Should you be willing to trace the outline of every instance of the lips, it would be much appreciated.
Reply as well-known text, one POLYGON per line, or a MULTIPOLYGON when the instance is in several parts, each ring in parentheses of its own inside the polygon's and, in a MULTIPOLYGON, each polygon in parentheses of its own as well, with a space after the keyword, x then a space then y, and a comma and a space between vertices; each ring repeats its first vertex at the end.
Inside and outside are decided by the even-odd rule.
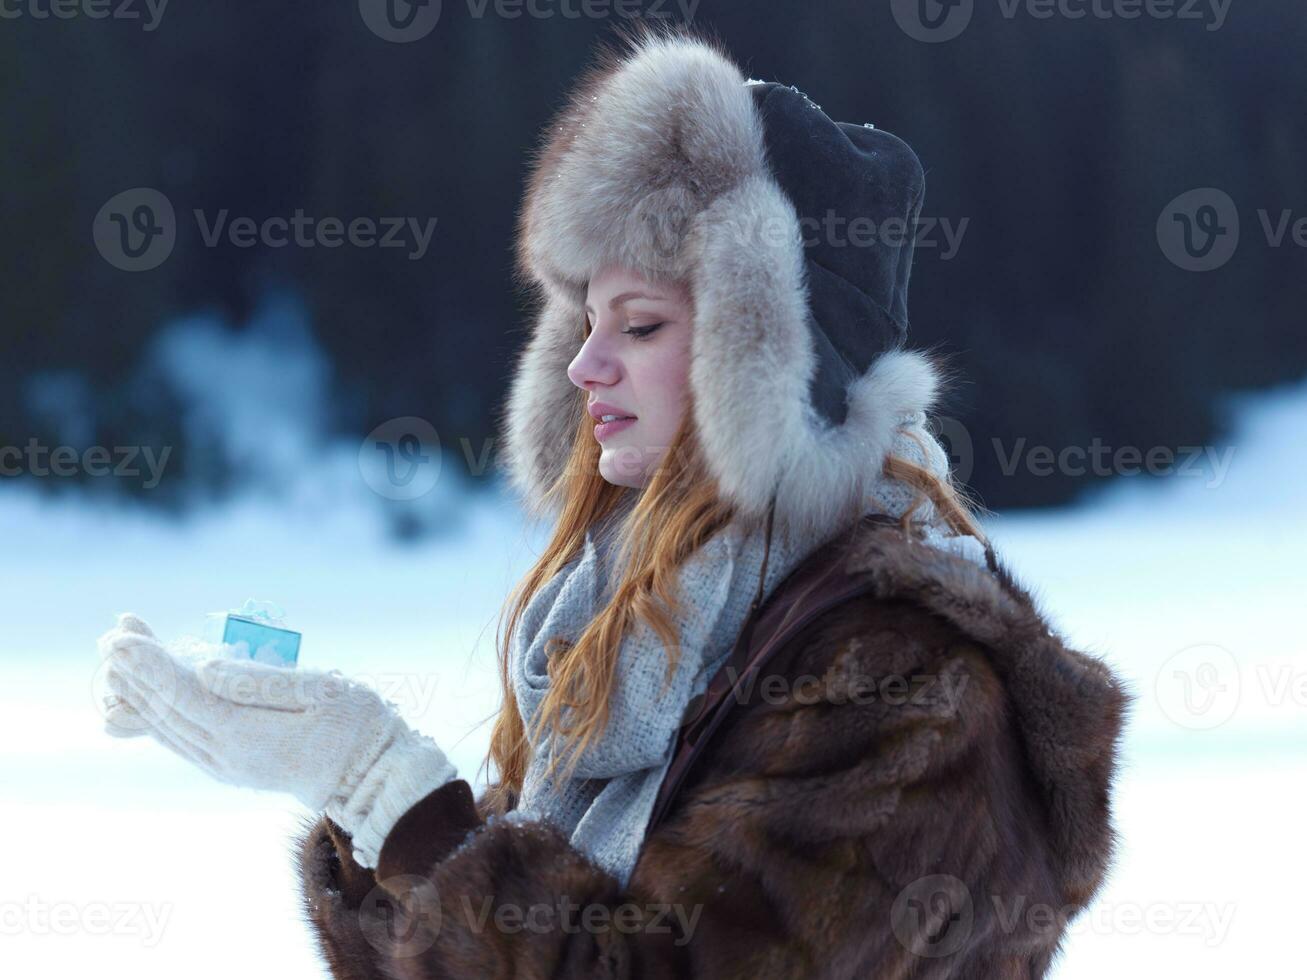
POLYGON ((597 440, 601 441, 633 425, 636 420, 633 416, 628 418, 615 419, 609 422, 601 422, 595 425, 594 430, 594 434, 597 440))
POLYGON ((618 416, 612 421, 634 420, 636 416, 619 407, 604 402, 594 402, 587 407, 588 414, 597 422, 601 422, 604 415, 618 416))

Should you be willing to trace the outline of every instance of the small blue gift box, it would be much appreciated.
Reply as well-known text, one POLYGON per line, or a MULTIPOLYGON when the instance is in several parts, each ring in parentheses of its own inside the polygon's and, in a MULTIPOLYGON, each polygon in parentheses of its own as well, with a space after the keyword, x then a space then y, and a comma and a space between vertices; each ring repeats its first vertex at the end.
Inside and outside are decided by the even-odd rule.
POLYGON ((221 643, 235 645, 235 650, 228 651, 229 655, 242 657, 274 666, 294 668, 297 663, 301 634, 285 627, 283 614, 271 603, 261 603, 250 599, 240 609, 208 614, 210 624, 205 633, 216 641, 220 631, 221 643))

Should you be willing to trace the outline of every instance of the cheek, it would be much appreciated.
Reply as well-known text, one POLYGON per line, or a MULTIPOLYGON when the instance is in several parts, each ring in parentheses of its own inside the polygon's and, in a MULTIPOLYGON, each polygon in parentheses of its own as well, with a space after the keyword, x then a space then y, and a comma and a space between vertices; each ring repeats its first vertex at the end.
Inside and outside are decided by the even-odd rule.
POLYGON ((689 356, 688 345, 680 345, 676 348, 663 352, 643 366, 642 395, 641 401, 656 412, 659 427, 670 431, 675 429, 687 400, 689 377, 689 356))

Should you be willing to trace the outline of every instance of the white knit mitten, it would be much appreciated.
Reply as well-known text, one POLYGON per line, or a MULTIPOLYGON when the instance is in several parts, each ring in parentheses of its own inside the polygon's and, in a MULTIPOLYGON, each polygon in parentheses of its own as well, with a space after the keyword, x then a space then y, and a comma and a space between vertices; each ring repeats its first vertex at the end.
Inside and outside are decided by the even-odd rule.
POLYGON ((278 667, 247 660, 218 657, 191 663, 170 654, 141 620, 124 614, 117 625, 99 638, 100 653, 109 660, 105 675, 107 687, 126 704, 104 722, 108 733, 121 736, 123 710, 139 717, 156 740, 222 782, 245 787, 290 793, 312 810, 324 812, 352 836, 356 861, 374 869, 383 841, 400 817, 427 794, 457 777, 456 771, 436 742, 408 727, 391 704, 369 687, 347 679, 337 669, 328 672, 278 667))

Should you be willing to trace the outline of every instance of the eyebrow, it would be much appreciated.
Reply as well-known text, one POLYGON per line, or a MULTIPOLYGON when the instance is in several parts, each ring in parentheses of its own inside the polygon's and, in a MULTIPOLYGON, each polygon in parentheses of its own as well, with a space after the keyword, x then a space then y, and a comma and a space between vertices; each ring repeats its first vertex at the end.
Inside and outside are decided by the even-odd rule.
MULTIPOLYGON (((617 306, 631 299, 640 298, 658 301, 665 300, 667 297, 651 295, 639 290, 635 290, 617 295, 610 300, 608 305, 610 310, 615 310, 617 306)), ((588 312, 594 312, 593 308, 587 303, 584 308, 588 312)))

